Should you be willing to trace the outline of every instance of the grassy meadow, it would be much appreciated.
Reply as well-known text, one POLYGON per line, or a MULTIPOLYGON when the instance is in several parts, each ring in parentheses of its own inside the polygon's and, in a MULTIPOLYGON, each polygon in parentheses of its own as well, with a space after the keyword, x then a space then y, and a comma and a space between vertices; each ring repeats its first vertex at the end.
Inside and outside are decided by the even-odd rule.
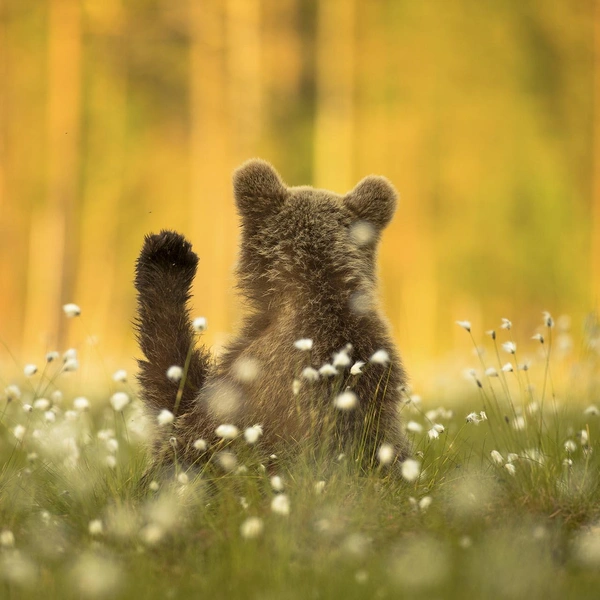
POLYGON ((473 369, 452 375, 465 383, 464 392, 420 398, 417 390, 406 389, 400 411, 412 448, 411 457, 400 463, 381 449, 374 470, 362 473, 344 456, 325 457, 308 441, 293 458, 262 455, 258 433, 227 431, 207 464, 186 471, 179 465, 160 473, 149 470, 148 441, 153 435, 170 438, 172 423, 168 417, 153 424, 142 412, 132 372, 106 373, 103 385, 81 390, 77 385, 77 373, 86 366, 75 349, 39 357, 36 365, 15 365, 13 373, 2 373, 0 452, 0 598, 34 598, 242 598, 596 598, 600 582, 599 408, 600 324, 590 317, 581 340, 573 341, 565 317, 555 321, 546 313, 531 339, 514 339, 510 321, 503 321, 494 332, 472 331, 469 321, 457 322, 465 335, 474 337, 473 369))

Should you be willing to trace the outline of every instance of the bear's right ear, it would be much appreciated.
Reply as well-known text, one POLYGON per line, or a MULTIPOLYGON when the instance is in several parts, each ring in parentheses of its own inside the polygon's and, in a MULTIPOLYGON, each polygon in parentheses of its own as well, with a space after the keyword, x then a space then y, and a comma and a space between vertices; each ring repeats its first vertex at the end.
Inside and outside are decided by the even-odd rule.
POLYGON ((234 195, 240 215, 244 217, 261 216, 278 211, 285 200, 287 188, 273 167, 266 161, 259 159, 251 159, 236 169, 233 174, 234 195))

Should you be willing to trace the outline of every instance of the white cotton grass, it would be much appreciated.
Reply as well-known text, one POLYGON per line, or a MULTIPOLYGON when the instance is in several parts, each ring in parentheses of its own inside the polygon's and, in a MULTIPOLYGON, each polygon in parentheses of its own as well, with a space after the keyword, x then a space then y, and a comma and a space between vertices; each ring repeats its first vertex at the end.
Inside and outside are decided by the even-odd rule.
POLYGON ((350 239, 356 246, 361 247, 371 244, 374 240, 376 236, 376 231, 373 225, 367 221, 363 220, 359 220, 352 224, 349 230, 350 239))
POLYGON ((58 351, 49 351, 51 352, 47 352, 45 356, 46 362, 50 363, 55 361, 59 359, 60 355, 58 351))
POLYGON ((80 412, 84 412, 89 410, 90 409, 90 405, 89 400, 85 397, 80 396, 82 397, 76 397, 73 401, 73 406, 76 411, 80 412))
POLYGON ((472 423, 476 425, 477 425, 482 422, 487 420, 487 414, 483 411, 478 412, 480 413, 473 412, 469 413, 466 417, 466 423, 472 423))
POLYGON ((117 412, 123 411, 125 407, 130 403, 130 399, 127 393, 123 392, 117 392, 110 397, 110 403, 113 409, 117 412))
POLYGON ((208 446, 207 442, 203 439, 196 439, 193 444, 194 449, 195 449, 202 452, 206 451, 206 450, 208 446))
POLYGON ((358 404, 358 398, 355 393, 350 390, 346 390, 337 396, 334 400, 334 406, 338 409, 343 411, 347 411, 355 409, 358 404))
POLYGON ((245 429, 244 434, 244 438, 247 443, 251 445, 255 444, 263 434, 263 430, 262 426, 258 425, 253 426, 245 429))
POLYGON ((406 431, 414 434, 418 434, 422 433, 423 429, 423 426, 419 423, 413 420, 411 420, 406 423, 406 431))
POLYGON ((350 370, 350 374, 356 376, 354 375, 358 375, 362 373, 362 368, 366 363, 362 361, 356 361, 353 365, 350 370))
POLYGON ((7 402, 18 400, 21 398, 21 391, 19 387, 15 384, 11 384, 6 387, 4 391, 6 398, 7 402))
POLYGON ((222 451, 216 455, 216 459, 218 464, 223 470, 227 472, 231 472, 235 470, 238 464, 237 457, 231 452, 226 451, 222 451))
POLYGON ((299 350, 302 351, 308 351, 312 350, 313 344, 313 340, 309 338, 303 338, 296 340, 294 343, 294 347, 299 350))
POLYGON ((62 306, 63 311, 67 318, 73 318, 81 315, 81 309, 77 304, 73 303, 68 303, 62 306))
POLYGON ((543 311, 543 313, 542 313, 544 325, 549 328, 553 328, 554 326, 554 320, 551 315, 548 311, 543 311))
POLYGON ((470 333, 471 331, 471 322, 467 320, 458 320, 454 322, 460 327, 464 329, 468 332, 470 333))
POLYGON ((305 367, 301 373, 301 377, 307 381, 311 382, 315 382, 318 381, 319 377, 319 372, 315 369, 312 367, 305 367))
POLYGON ((282 492, 284 489, 284 484, 283 480, 280 476, 276 475, 270 478, 270 480, 271 488, 276 492, 282 492))
POLYGON ((278 494, 272 499, 271 506, 271 510, 275 513, 284 516, 288 516, 290 513, 290 509, 291 509, 289 497, 285 494, 278 494))
POLYGON ((23 370, 25 376, 29 378, 36 374, 38 370, 38 367, 34 364, 26 364, 23 370))
POLYGON ((88 525, 88 530, 91 536, 98 536, 104 533, 104 529, 103 524, 100 519, 95 519, 90 521, 88 525))
POLYGON ((508 341, 502 344, 502 349, 506 352, 514 355, 516 352, 516 343, 512 341, 508 341))
POLYGON ((160 411, 157 417, 157 421, 160 426, 164 426, 173 423, 174 419, 174 415, 170 410, 164 409, 160 411))
POLYGON ((331 364, 326 363, 320 367, 319 371, 318 371, 321 376, 326 377, 332 377, 337 375, 338 373, 337 369, 331 364))
POLYGON ((37 398, 33 403, 33 408, 37 410, 44 411, 48 410, 50 406, 50 402, 48 399, 44 398, 37 398))
POLYGON ((395 457, 395 452, 394 448, 391 444, 387 443, 383 443, 379 448, 377 453, 377 457, 380 465, 385 466, 390 465, 393 461, 395 457))
POLYGON ((501 329, 508 330, 510 330, 512 327, 512 323, 509 319, 505 318, 502 318, 501 321, 501 329))
POLYGON ((113 381, 121 383, 125 383, 127 380, 128 375, 126 370, 122 369, 118 369, 120 370, 115 371, 113 375, 112 376, 113 381))
POLYGON ((116 563, 109 559, 92 553, 86 553, 79 557, 71 573, 74 588, 75 588, 81 597, 106 597, 115 596, 119 589, 122 582, 123 575, 116 563))
POLYGON ((345 349, 333 355, 332 365, 335 367, 340 367, 343 369, 349 366, 353 362, 345 349))
POLYGON ((242 357, 236 360, 232 366, 232 375, 239 383, 250 383, 256 380, 260 373, 260 363, 256 358, 248 357, 242 357))
POLYGON ((385 349, 380 349, 375 352, 370 358, 370 362, 374 364, 387 365, 390 361, 389 353, 385 349))
POLYGON ((240 527, 240 533, 243 539, 253 539, 257 538, 262 535, 264 528, 264 524, 263 520, 258 517, 250 517, 243 521, 240 527))
POLYGON ((65 372, 73 372, 78 370, 79 368, 79 363, 77 359, 78 358, 68 357, 64 362, 62 370, 65 372))
POLYGON ((15 537, 12 531, 7 529, 5 529, 0 532, 0 546, 4 548, 11 548, 15 546, 15 537))
POLYGON ((492 450, 490 453, 490 456, 492 460, 495 464, 500 466, 504 465, 504 459, 501 453, 496 450, 492 450))
POLYGON ((232 440, 236 438, 240 433, 238 427, 232 424, 221 424, 216 428, 215 432, 216 436, 224 440, 232 440))
POLYGON ((192 324, 193 330, 199 333, 206 331, 208 326, 206 317, 201 316, 193 319, 192 324))
POLYGON ((409 458, 401 463, 401 474, 404 479, 409 482, 413 482, 419 478, 421 471, 421 464, 417 460, 409 458))
POLYGON ((443 424, 435 423, 432 428, 429 429, 427 434, 429 438, 429 439, 434 440, 439 438, 440 434, 444 432, 445 428, 443 424))
POLYGON ((25 435, 26 431, 26 427, 20 424, 14 427, 13 431, 13 435, 18 441, 22 441, 25 435))
POLYGON ((176 383, 180 381, 183 375, 183 368, 177 365, 171 365, 167 370, 166 375, 169 380, 176 383))

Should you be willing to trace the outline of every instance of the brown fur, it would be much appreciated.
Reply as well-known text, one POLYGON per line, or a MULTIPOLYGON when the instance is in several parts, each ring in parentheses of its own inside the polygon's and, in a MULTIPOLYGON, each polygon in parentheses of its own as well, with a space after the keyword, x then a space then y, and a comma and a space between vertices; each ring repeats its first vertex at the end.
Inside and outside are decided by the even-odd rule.
MULTIPOLYGON (((268 453, 290 447, 310 436, 321 444, 356 454, 362 448, 361 461, 371 463, 381 442, 392 443, 400 457, 407 451, 398 416, 400 389, 406 377, 386 324, 376 305, 376 251, 381 231, 393 217, 397 193, 384 177, 368 176, 345 196, 309 187, 287 187, 269 163, 254 159, 237 168, 233 177, 235 201, 243 224, 237 283, 247 310, 240 332, 215 365, 204 348, 193 352, 175 426, 180 458, 192 463, 200 458, 192 443, 200 437, 210 444, 216 443, 215 428, 222 423, 233 423, 241 429, 260 423, 265 431, 259 443, 268 453), (366 361, 376 350, 385 349, 391 358, 390 366, 367 364, 362 375, 352 376, 348 370, 334 378, 322 378, 314 384, 303 380, 298 396, 292 394, 292 382, 308 364, 319 368, 350 342, 352 359, 366 361), (357 409, 347 412, 333 409, 333 397, 347 386, 360 398, 357 409), (239 372, 240 363, 247 360, 258 366, 258 375, 248 382, 239 372), (295 340, 308 337, 315 341, 310 354, 293 348, 295 340), (372 236, 357 237, 356 223, 372 236)), ((153 415, 164 409, 174 410, 178 385, 167 380, 166 371, 173 364, 183 366, 194 337, 187 306, 198 259, 186 239, 173 231, 147 236, 136 267, 136 287, 138 291, 138 336, 146 361, 140 361, 142 397, 153 415)))

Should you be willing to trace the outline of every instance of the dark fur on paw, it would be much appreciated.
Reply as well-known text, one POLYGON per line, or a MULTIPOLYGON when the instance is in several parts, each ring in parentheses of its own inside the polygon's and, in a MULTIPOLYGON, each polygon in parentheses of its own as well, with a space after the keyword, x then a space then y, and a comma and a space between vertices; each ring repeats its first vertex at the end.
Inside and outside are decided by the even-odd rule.
POLYGON ((163 230, 158 234, 150 234, 145 237, 145 241, 140 256, 140 261, 146 261, 167 266, 196 267, 198 262, 198 256, 193 252, 191 243, 186 240, 184 236, 176 232, 167 230, 163 230))
POLYGON ((158 274, 174 276, 181 281, 182 291, 190 285, 196 270, 198 259, 197 255, 193 252, 191 243, 178 233, 173 231, 164 230, 157 234, 150 234, 145 237, 144 244, 137 262, 135 283, 138 290, 147 289, 154 284, 154 279, 158 274))

